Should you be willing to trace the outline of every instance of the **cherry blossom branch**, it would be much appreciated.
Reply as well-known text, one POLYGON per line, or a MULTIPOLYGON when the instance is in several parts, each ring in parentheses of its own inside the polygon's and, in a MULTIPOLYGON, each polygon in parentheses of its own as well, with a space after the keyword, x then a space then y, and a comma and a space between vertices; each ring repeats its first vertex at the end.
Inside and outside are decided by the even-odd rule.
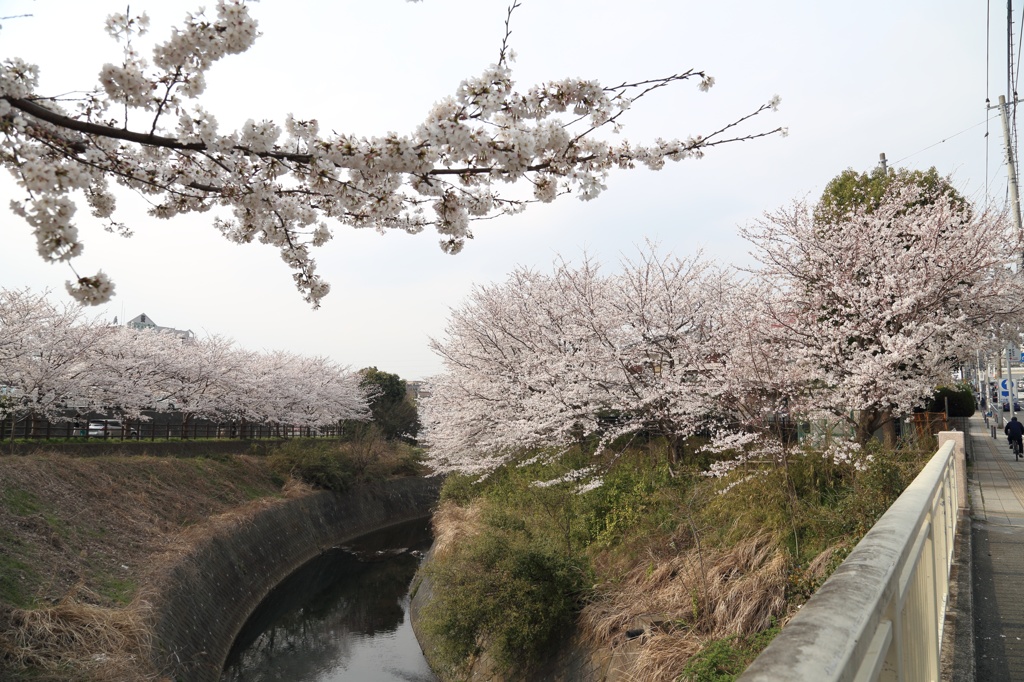
MULTIPOLYGON (((196 13, 167 42, 155 46, 151 63, 136 54, 131 40, 148 29, 146 16, 111 15, 106 30, 125 45, 123 63, 102 67, 99 85, 73 115, 36 91, 38 68, 14 58, 0 64, 0 162, 14 172, 27 195, 13 204, 34 230, 43 259, 67 260, 83 250, 73 219, 78 190, 83 190, 94 215, 108 220, 117 206, 110 181, 149 197, 152 216, 166 218, 219 206, 231 215, 214 219, 217 227, 228 239, 245 242, 257 238, 280 249, 305 299, 315 308, 330 287, 312 274, 316 266, 311 250, 330 240, 327 217, 354 228, 401 229, 415 234, 429 225, 438 231, 442 250, 457 254, 471 236, 470 223, 519 212, 532 202, 550 202, 571 192, 586 200, 601 194, 611 168, 661 168, 666 161, 701 157, 707 149, 726 143, 749 141, 784 132, 783 128, 724 136, 777 103, 777 99, 703 137, 657 141, 654 145, 613 144, 595 137, 600 129, 618 130, 620 119, 631 104, 657 89, 697 76, 704 91, 714 82, 701 71, 690 70, 667 77, 626 82, 610 89, 590 80, 568 79, 541 84, 521 93, 512 90, 511 15, 521 4, 516 0, 508 8, 498 63, 463 82, 453 96, 440 100, 413 133, 366 139, 344 134, 320 135, 318 121, 288 118, 283 127, 269 121, 248 121, 240 130, 221 133, 214 118, 198 106, 186 106, 205 90, 204 72, 218 59, 247 50, 257 37, 256 24, 242 0, 218 0, 215 19, 196 13), (128 116, 138 111, 151 113, 147 133, 131 129, 128 116), (533 198, 497 191, 498 186, 524 182, 533 198), (161 129, 160 121, 170 110, 179 114, 173 130, 161 129)), ((82 302, 101 303, 114 292, 109 278, 99 275, 68 284, 69 291, 82 302)))

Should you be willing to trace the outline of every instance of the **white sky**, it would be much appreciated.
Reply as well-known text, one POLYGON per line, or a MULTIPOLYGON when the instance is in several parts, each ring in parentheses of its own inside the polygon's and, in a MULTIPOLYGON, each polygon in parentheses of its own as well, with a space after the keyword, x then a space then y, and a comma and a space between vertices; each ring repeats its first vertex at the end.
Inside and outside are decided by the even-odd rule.
MULTIPOLYGON (((322 276, 333 285, 320 310, 311 310, 292 286, 290 272, 271 246, 230 244, 211 227, 211 213, 161 222, 145 215, 143 202, 122 193, 120 218, 137 232, 130 240, 106 234, 79 209, 86 254, 75 263, 83 275, 102 269, 116 281, 117 298, 97 313, 123 320, 144 312, 159 324, 230 337, 244 347, 326 355, 355 369, 371 365, 409 379, 424 378, 442 369, 426 344, 443 333, 449 309, 460 305, 475 283, 501 281, 519 264, 548 269, 558 255, 576 259, 585 251, 612 267, 650 238, 668 252, 705 254, 726 263, 751 263, 747 245, 737 236, 737 227, 797 197, 817 198, 827 181, 846 168, 870 170, 884 151, 891 165, 924 169, 934 165, 967 195, 982 202, 987 188, 1000 204, 1007 193, 1000 120, 984 110, 987 91, 994 102, 1006 90, 1005 5, 992 7, 991 78, 986 77, 986 7, 961 0, 863 0, 854 4, 811 0, 589 0, 523 0, 512 23, 518 86, 567 77, 591 77, 609 85, 702 68, 718 81, 708 94, 685 82, 644 98, 626 116, 623 137, 642 143, 709 132, 778 94, 783 99, 779 113, 761 115, 746 131, 788 126, 790 135, 719 147, 702 160, 671 163, 662 171, 615 172, 601 198, 584 204, 571 196, 516 216, 475 224, 474 238, 457 257, 441 253, 436 233, 382 235, 338 226, 333 240, 317 254, 322 276)), ((412 131, 433 103, 495 61, 503 32, 507 0, 323 0, 263 0, 250 8, 263 34, 251 50, 214 65, 202 103, 226 131, 252 119, 317 118, 323 130, 362 135, 412 131)), ((34 15, 2 22, 0 58, 19 56, 42 67, 42 93, 55 94, 91 88, 102 63, 119 61, 121 48, 102 31, 105 17, 129 4, 103 0, 0 0, 0 16, 34 15)), ((0 287, 48 289, 62 299, 69 270, 40 261, 28 226, 6 209, 16 190, 6 174, 0 180, 0 287)), ((131 11, 150 13, 152 38, 162 40, 198 2, 131 0, 131 11)))

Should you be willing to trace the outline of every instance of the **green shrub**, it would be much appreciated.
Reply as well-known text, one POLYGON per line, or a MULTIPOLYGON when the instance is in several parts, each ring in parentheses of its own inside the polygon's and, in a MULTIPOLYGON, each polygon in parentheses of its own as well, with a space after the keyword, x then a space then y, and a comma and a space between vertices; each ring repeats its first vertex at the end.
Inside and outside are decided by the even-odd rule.
POLYGON ((524 533, 516 530, 502 531, 492 528, 454 549, 451 554, 429 564, 426 570, 433 583, 433 595, 423 614, 424 627, 437 644, 437 654, 442 664, 458 670, 484 646, 502 670, 516 670, 525 663, 541 661, 573 624, 589 572, 583 561, 536 547, 524 533))
POLYGON ((324 439, 291 439, 270 448, 268 461, 273 472, 282 477, 290 476, 316 487, 340 492, 345 490, 355 483, 379 481, 394 477, 420 475, 424 472, 421 450, 409 444, 398 441, 387 441, 378 434, 369 434, 365 438, 343 441, 324 439))
POLYGON ((743 637, 735 635, 711 642, 689 660, 678 679, 679 682, 731 682, 739 676, 780 631, 777 626, 748 637, 743 637))
POLYGON ((455 472, 447 475, 441 489, 440 496, 440 501, 450 501, 464 507, 483 492, 483 486, 479 484, 479 476, 455 472))
POLYGON ((586 503, 586 521, 591 541, 602 547, 611 547, 628 536, 635 537, 647 535, 637 530, 641 527, 650 528, 670 522, 679 500, 665 500, 667 489, 672 488, 672 479, 667 462, 662 462, 653 466, 633 460, 625 460, 606 474, 602 485, 587 495, 586 503))
POLYGON ((734 487, 725 494, 711 494, 706 491, 698 506, 698 521, 705 530, 705 541, 724 546, 761 532, 769 532, 785 539, 794 562, 798 564, 811 560, 821 551, 852 539, 854 544, 881 516, 919 472, 932 453, 909 448, 886 452, 879 442, 865 446, 858 466, 850 462, 838 464, 819 452, 794 449, 789 455, 784 466, 759 466, 746 471, 735 471, 726 481, 734 487))
POLYGON ((315 487, 339 492, 347 489, 354 481, 357 473, 353 464, 349 459, 343 456, 336 442, 324 441, 293 440, 284 443, 277 447, 268 460, 273 471, 295 478, 315 487))

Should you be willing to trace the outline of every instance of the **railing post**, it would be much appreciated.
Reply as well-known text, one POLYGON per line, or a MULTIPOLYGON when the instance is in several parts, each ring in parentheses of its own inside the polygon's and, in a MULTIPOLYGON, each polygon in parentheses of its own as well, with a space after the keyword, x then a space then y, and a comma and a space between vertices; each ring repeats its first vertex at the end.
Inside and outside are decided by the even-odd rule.
POLYGON ((948 441, 953 441, 954 445, 955 481, 957 506, 959 510, 967 510, 967 484, 965 450, 965 433, 960 431, 943 431, 938 434, 938 445, 940 449, 948 441))

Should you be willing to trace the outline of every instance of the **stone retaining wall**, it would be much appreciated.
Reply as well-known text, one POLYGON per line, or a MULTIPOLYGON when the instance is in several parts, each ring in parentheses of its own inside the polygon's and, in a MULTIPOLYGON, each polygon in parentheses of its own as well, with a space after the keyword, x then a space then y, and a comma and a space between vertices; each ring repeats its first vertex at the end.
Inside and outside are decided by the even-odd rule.
POLYGON ((153 626, 154 640, 152 658, 157 668, 175 680, 201 682, 218 680, 229 650, 245 621, 270 590, 299 567, 323 551, 376 530, 429 515, 439 493, 440 479, 406 478, 356 489, 340 495, 322 492, 271 506, 246 522, 212 537, 189 553, 155 586, 153 626))

